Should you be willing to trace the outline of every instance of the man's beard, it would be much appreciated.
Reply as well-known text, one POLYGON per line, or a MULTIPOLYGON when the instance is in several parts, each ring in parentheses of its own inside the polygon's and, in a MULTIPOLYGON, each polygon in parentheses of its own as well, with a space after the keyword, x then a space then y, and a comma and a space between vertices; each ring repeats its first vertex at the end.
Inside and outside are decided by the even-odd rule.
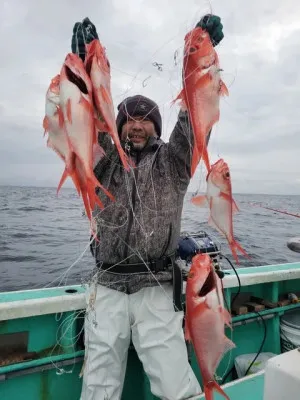
POLYGON ((144 143, 135 143, 131 142, 132 148, 136 150, 141 150, 146 146, 147 142, 147 141, 144 143))
MULTIPOLYGON (((141 143, 139 143, 135 142, 131 139, 133 135, 134 137, 134 133, 130 133, 132 134, 128 134, 127 139, 129 142, 130 140, 131 147, 136 150, 141 150, 145 147, 147 143, 149 138, 148 137, 144 137, 144 141, 141 143)), ((141 136, 139 135, 137 134, 137 136, 141 136)))

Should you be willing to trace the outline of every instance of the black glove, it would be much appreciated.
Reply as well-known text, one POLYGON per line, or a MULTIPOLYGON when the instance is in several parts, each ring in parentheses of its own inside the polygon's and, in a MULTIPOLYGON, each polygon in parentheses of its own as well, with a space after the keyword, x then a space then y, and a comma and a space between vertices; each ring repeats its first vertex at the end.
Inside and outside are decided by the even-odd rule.
POLYGON ((78 54, 84 62, 86 52, 85 49, 85 45, 91 43, 94 39, 98 39, 98 36, 95 25, 88 18, 84 18, 82 22, 76 22, 73 28, 73 32, 71 44, 72 53, 78 54))
POLYGON ((201 20, 197 23, 196 27, 199 27, 205 30, 209 33, 213 46, 217 46, 220 42, 224 37, 224 35, 222 31, 223 27, 220 17, 210 14, 208 14, 201 18, 201 20))

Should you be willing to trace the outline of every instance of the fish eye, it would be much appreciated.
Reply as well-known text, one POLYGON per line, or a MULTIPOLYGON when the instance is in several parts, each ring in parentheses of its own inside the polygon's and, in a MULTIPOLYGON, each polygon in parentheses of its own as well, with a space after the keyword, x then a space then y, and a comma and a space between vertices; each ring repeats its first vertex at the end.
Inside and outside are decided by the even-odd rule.
POLYGON ((227 172, 225 172, 224 176, 225 178, 229 178, 230 176, 230 174, 228 170, 227 172))
POLYGON ((193 47, 190 47, 190 53, 192 53, 196 51, 197 50, 193 47))

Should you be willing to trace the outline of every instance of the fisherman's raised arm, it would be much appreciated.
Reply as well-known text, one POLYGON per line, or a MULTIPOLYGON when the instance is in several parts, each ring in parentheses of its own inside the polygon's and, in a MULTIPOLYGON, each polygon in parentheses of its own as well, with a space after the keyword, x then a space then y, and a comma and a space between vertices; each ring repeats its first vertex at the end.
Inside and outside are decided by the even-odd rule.
MULTIPOLYGON (((85 61, 86 50, 85 45, 90 43, 95 39, 99 39, 97 31, 95 25, 87 17, 81 22, 77 22, 74 24, 72 37, 71 42, 71 49, 73 53, 78 54, 82 61, 85 61)), ((105 152, 107 158, 114 149, 114 146, 112 142, 111 138, 109 134, 105 132, 98 132, 98 142, 105 152)), ((101 160, 95 167, 95 171, 97 170, 98 176, 101 171, 101 160)))

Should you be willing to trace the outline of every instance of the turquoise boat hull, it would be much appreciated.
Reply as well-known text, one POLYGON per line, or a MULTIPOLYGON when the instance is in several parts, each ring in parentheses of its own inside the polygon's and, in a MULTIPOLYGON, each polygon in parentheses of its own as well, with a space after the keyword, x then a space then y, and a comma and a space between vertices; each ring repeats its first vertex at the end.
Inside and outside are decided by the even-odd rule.
MULTIPOLYGON (((84 361, 83 328, 85 297, 85 288, 79 285, 63 287, 0 293, 0 400, 55 400, 80 399, 82 380, 80 373, 84 361)), ((276 304, 283 294, 300 292, 300 263, 285 264, 238 269, 241 285, 240 296, 252 295, 276 304)), ((225 333, 236 343, 236 348, 224 356, 217 370, 217 376, 222 377, 233 369, 235 357, 242 354, 257 353, 261 345, 264 333, 263 325, 255 312, 247 312, 246 314, 234 316, 232 333, 229 329, 225 333)), ((125 382, 122 400, 157 399, 151 393, 149 382, 147 377, 133 347, 130 346, 125 382)), ((264 386, 264 371, 236 380, 232 372, 228 374, 223 388, 231 400, 263 400, 264 386)), ((266 324, 266 338, 262 351, 281 354, 280 319, 286 311, 299 308, 299 303, 276 306, 259 312, 266 324)), ((227 271, 223 281, 226 303, 230 304, 232 297, 237 293, 239 285, 235 273, 227 271)), ((191 364, 201 385, 201 377, 194 353, 191 351, 191 364)), ((215 394, 215 400, 223 399, 221 395, 215 394)), ((199 396, 199 400, 205 397, 199 396)))

